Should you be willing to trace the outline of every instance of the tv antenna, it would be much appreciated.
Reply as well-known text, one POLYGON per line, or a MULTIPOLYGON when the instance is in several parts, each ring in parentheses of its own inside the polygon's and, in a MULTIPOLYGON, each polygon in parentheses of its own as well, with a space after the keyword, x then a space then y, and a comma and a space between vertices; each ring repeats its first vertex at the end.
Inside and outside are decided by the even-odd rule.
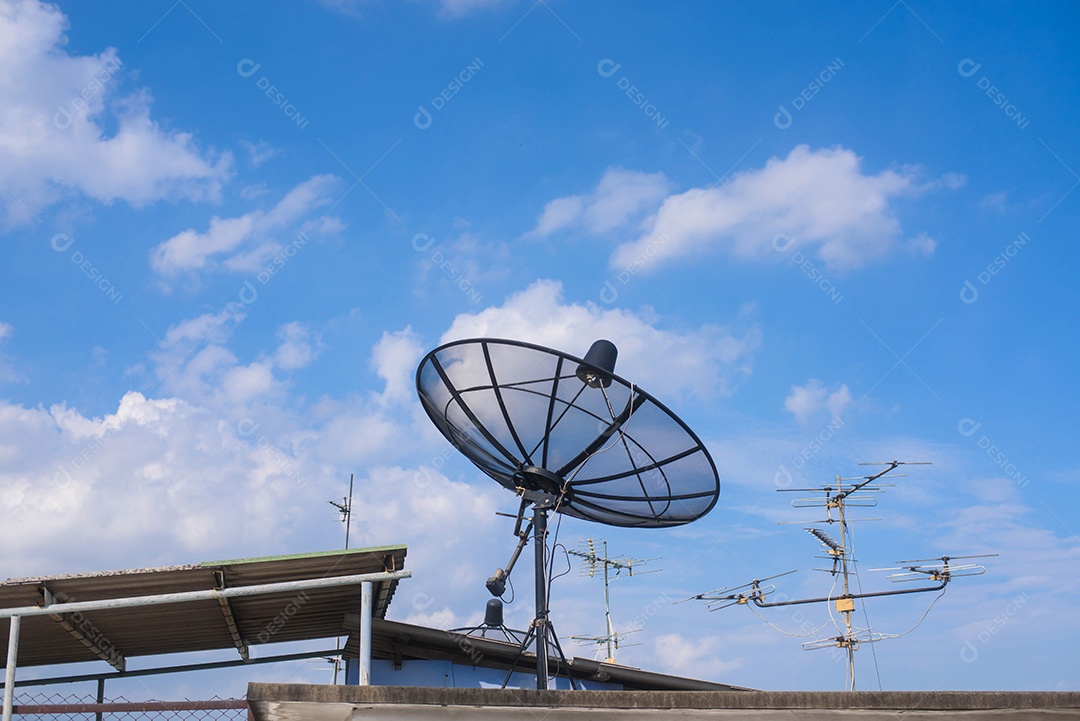
POLYGON ((330 500, 328 503, 338 509, 341 515, 341 520, 345 525, 345 550, 349 549, 349 541, 353 500, 354 474, 350 474, 349 490, 348 496, 343 498, 341 502, 330 500))
MULTIPOLYGON (((571 636, 572 639, 606 646, 607 653, 606 662, 616 663, 614 652, 618 650, 620 638, 634 631, 623 634, 614 631, 611 619, 610 600, 610 590, 611 570, 614 569, 614 577, 618 578, 624 571, 628 577, 634 575, 635 566, 640 567, 657 558, 639 559, 607 556, 607 540, 589 538, 582 542, 582 550, 569 550, 568 553, 583 559, 582 575, 593 577, 598 573, 598 566, 603 568, 606 635, 600 636, 571 636)), ((638 571, 638 575, 657 571, 660 569, 651 569, 647 571, 638 571)))
POLYGON ((583 359, 537 345, 511 340, 483 338, 450 342, 428 353, 417 368, 417 391, 427 415, 444 436, 478 468, 521 499, 513 530, 518 542, 509 563, 490 578, 486 586, 494 596, 501 596, 515 563, 531 537, 534 548, 535 614, 518 656, 534 641, 537 689, 548 688, 550 646, 565 660, 550 621, 550 567, 548 556, 548 519, 554 513, 620 527, 664 528, 696 521, 712 509, 719 495, 719 479, 714 463, 701 441, 684 422, 651 395, 613 373, 618 349, 608 340, 595 341, 583 359), (525 518, 531 504, 531 519, 525 518))
MULTIPOLYGON (((345 525, 345 542, 344 549, 349 550, 351 521, 353 502, 354 474, 351 473, 350 476, 348 496, 344 497, 340 503, 333 500, 327 502, 338 510, 341 515, 341 520, 345 525)), ((340 645, 340 636, 336 640, 336 649, 339 653, 330 660, 334 666, 333 684, 337 685, 338 676, 340 671, 341 664, 340 645)))
MULTIPOLYGON (((738 586, 717 589, 682 600, 701 600, 709 602, 709 611, 751 603, 760 608, 820 603, 832 604, 843 619, 843 628, 836 624, 839 635, 806 642, 801 645, 806 650, 840 648, 845 650, 847 658, 847 688, 855 691, 854 653, 864 644, 905 635, 877 633, 871 627, 859 628, 851 622, 857 599, 939 591, 943 592, 953 577, 985 574, 985 567, 975 564, 950 565, 951 560, 989 557, 998 555, 956 556, 944 555, 938 558, 896 562, 898 567, 872 570, 899 571, 888 577, 890 581, 932 582, 936 585, 886 591, 862 592, 852 594, 849 577, 856 571, 857 560, 853 557, 853 539, 848 527, 850 522, 880 520, 847 518, 847 507, 876 507, 878 495, 891 485, 877 482, 902 465, 931 465, 927 462, 903 462, 894 460, 886 463, 859 463, 864 466, 886 466, 878 472, 854 478, 837 477, 835 483, 813 488, 778 489, 782 492, 814 492, 825 496, 797 498, 790 503, 794 508, 825 508, 825 518, 798 523, 812 526, 804 529, 819 542, 819 548, 825 555, 817 557, 831 562, 829 568, 816 570, 827 573, 842 584, 840 595, 804 599, 767 601, 776 586, 765 582, 794 573, 789 571, 738 586), (839 540, 816 525, 839 525, 839 540)), ((899 473, 888 478, 905 477, 899 473)))

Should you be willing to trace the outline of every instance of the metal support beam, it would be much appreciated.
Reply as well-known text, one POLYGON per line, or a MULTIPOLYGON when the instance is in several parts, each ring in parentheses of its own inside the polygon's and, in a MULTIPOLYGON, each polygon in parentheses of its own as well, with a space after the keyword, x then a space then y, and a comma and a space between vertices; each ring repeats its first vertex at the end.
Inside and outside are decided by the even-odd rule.
POLYGON ((126 658, 115 649, 85 617, 78 619, 74 618, 82 614, 54 613, 49 616, 60 625, 65 631, 93 653, 117 670, 121 672, 126 669, 126 658), (92 638, 96 637, 105 641, 104 647, 92 638))
POLYGON ((361 583, 361 611, 359 635, 359 675, 358 682, 361 687, 370 685, 371 648, 372 644, 372 632, 373 584, 367 580, 361 583))
POLYGON ((16 671, 21 619, 20 615, 12 615, 10 619, 9 640, 6 663, 5 685, 3 703, 3 721, 11 721, 14 690, 15 675, 16 671))
POLYGON ((536 679, 537 689, 543 690, 548 688, 549 667, 548 662, 549 615, 546 580, 547 573, 546 554, 547 507, 537 503, 534 507, 533 525, 534 529, 535 577, 535 595, 536 617, 533 622, 535 631, 536 679))
POLYGON ((110 609, 169 604, 225 598, 253 596, 279 592, 296 591, 350 585, 364 582, 393 581, 411 577, 411 571, 402 570, 393 572, 383 572, 253 585, 216 590, 206 590, 66 603, 56 603, 45 606, 16 607, 0 609, 0 618, 12 618, 22 616, 52 615, 59 611, 73 613, 110 609))
POLYGON ((337 652, 333 649, 327 649, 253 658, 246 661, 239 659, 132 670, 118 672, 91 674, 84 674, 20 680, 15 683, 16 688, 95 681, 101 683, 111 679, 132 678, 145 676, 231 668, 241 666, 276 663, 332 656, 337 652))
MULTIPOLYGON (((230 603, 228 599, 219 597, 218 601, 224 615, 226 624, 228 628, 234 644, 241 658, 245 661, 249 659, 249 651, 248 646, 240 634, 230 603)), ((214 571, 215 583, 215 588, 222 591, 225 587, 224 573, 220 571, 214 571)))
MULTIPOLYGON (((90 651, 106 662, 118 671, 123 672, 126 667, 126 658, 118 652, 96 627, 80 614, 67 614, 61 612, 49 614, 62 628, 90 651), (104 640, 104 647, 97 641, 104 640)), ((57 602, 56 596, 43 582, 38 588, 43 600, 42 606, 51 606, 57 602)), ((61 602, 71 599, 64 594, 59 594, 63 597, 61 602)))

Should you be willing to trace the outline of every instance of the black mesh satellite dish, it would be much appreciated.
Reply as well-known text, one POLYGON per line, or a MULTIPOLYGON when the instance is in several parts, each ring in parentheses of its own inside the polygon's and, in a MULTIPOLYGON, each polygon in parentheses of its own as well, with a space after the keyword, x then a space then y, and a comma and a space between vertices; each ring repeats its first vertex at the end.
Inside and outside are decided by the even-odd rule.
POLYGON ((618 350, 607 340, 596 341, 583 359, 540 346, 512 340, 484 338, 455 341, 433 350, 421 361, 416 378, 418 393, 427 414, 444 436, 482 471, 523 499, 515 533, 521 541, 506 571, 500 569, 487 585, 494 595, 500 595, 504 580, 528 538, 530 528, 520 531, 526 505, 532 502, 536 561, 537 614, 535 619, 538 688, 547 688, 547 618, 545 540, 548 511, 615 526, 663 528, 692 522, 710 512, 719 497, 719 479, 714 463, 702 442, 681 419, 649 394, 613 372, 618 350))
POLYGON ((608 341, 597 341, 585 359, 523 342, 492 339, 454 341, 431 352, 421 362, 417 375, 418 394, 430 418, 446 438, 478 467, 505 487, 522 493, 532 502, 546 495, 560 498, 558 512, 615 526, 664 527, 688 523, 710 512, 718 497, 719 481, 714 463, 703 444, 684 422, 649 394, 613 373, 615 347, 608 341))

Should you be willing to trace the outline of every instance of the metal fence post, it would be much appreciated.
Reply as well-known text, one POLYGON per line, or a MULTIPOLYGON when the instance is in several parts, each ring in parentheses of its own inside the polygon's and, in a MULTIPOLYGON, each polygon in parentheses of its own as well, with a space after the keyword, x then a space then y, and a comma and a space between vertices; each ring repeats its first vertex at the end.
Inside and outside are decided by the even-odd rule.
MULTIPOLYGON (((104 703, 104 699, 105 679, 100 677, 97 681, 97 689, 96 700, 98 704, 104 703)), ((95 721, 103 721, 103 713, 99 710, 95 716, 95 721)))
POLYGON ((7 652, 5 683, 3 703, 3 721, 11 721, 14 690, 21 620, 21 616, 15 615, 10 618, 8 651, 7 652))
POLYGON ((359 674, 358 683, 362 686, 370 685, 370 681, 372 608, 373 584, 369 581, 362 581, 361 586, 361 607, 359 637, 359 674))

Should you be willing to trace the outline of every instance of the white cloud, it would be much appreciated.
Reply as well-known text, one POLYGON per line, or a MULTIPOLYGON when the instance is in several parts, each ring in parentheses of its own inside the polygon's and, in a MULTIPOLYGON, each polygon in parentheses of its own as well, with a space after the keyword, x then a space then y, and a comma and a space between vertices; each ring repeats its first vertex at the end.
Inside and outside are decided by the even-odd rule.
POLYGON ((585 208, 585 200, 580 196, 569 196, 552 200, 545 205, 533 234, 540 236, 545 236, 562 229, 572 226, 582 218, 585 208))
POLYGON ((618 374, 635 382, 662 399, 672 394, 692 394, 700 396, 729 393, 734 385, 750 374, 750 357, 760 341, 760 333, 755 325, 737 334, 722 327, 706 326, 684 333, 658 329, 658 318, 619 309, 602 309, 591 303, 583 305, 562 303, 562 285, 557 281, 539 280, 520 293, 510 296, 501 307, 490 307, 475 314, 460 314, 440 342, 475 337, 494 337, 521 340, 553 348, 581 357, 596 339, 609 339, 619 348, 618 374))
POLYGON ((415 399, 414 376, 418 364, 424 352, 419 338, 408 326, 405 330, 392 333, 384 333, 373 350, 372 361, 378 375, 385 382, 385 390, 381 397, 382 403, 405 403, 415 399))
POLYGON ((1008 190, 1004 190, 988 194, 979 200, 978 205, 980 210, 994 211, 998 213, 1004 213, 1008 207, 1008 190))
POLYGON ((722 643, 717 636, 701 636, 691 639, 676 633, 657 635, 653 643, 655 659, 661 669, 667 673, 684 677, 706 679, 716 678, 743 665, 742 659, 737 658, 727 661, 721 659, 722 643))
POLYGON ((318 356, 319 339, 313 336, 309 328, 298 322, 291 322, 280 327, 278 331, 278 337, 281 343, 275 352, 275 362, 278 367, 284 370, 294 370, 306 366, 318 356))
MULTIPOLYGON (((492 482, 466 483, 452 480, 430 467, 385 466, 372 468, 356 476, 356 488, 360 490, 351 532, 357 546, 372 546, 406 542, 409 546, 407 565, 414 577, 399 588, 391 608, 391 617, 438 628, 452 628, 476 621, 489 597, 483 584, 496 568, 503 565, 516 540, 511 534, 512 521, 497 518, 495 512, 516 510, 516 499, 492 482)), ((522 578, 515 574, 515 582, 522 583, 522 578)))
POLYGON ((145 89, 121 95, 123 66, 115 49, 109 48, 96 55, 72 55, 65 51, 67 19, 57 7, 34 0, 8 0, 0 4, 0 95, 5 99, 0 111, 0 166, 6 169, 1 190, 8 223, 20 223, 72 191, 105 203, 121 199, 137 206, 163 198, 215 199, 229 176, 233 157, 200 150, 191 134, 164 128, 150 117, 150 95, 145 89), (105 127, 116 128, 108 134, 105 127))
POLYGON ((618 168, 609 168, 593 192, 588 195, 573 195, 552 200, 545 206, 531 235, 543 237, 559 230, 574 227, 580 227, 593 234, 600 234, 622 227, 639 218, 644 212, 654 209, 670 190, 670 185, 663 173, 650 174, 618 168))
POLYGON ((172 394, 194 403, 207 404, 236 413, 243 409, 264 408, 285 398, 288 381, 275 375, 275 370, 287 373, 306 366, 319 355, 320 340, 304 323, 292 322, 281 325, 276 332, 277 348, 259 354, 248 363, 243 363, 226 345, 245 316, 239 308, 231 306, 215 313, 207 313, 178 323, 167 330, 162 341, 152 353, 154 381, 153 388, 172 394))
POLYGON ((509 0, 439 0, 440 11, 443 16, 454 18, 460 17, 480 10, 484 10, 507 4, 509 0))
POLYGON ((300 475, 293 466, 306 468, 303 458, 244 433, 212 412, 177 399, 150 399, 131 391, 123 396, 115 413, 93 419, 61 405, 46 410, 0 403, 0 435, 10 443, 13 454, 0 469, 0 506, 7 521, 0 528, 0 542, 11 553, 8 574, 41 573, 137 564, 174 563, 227 554, 289 549, 308 528, 295 523, 305 507, 315 507, 322 499, 313 475, 300 475))
MULTIPOLYGON (((506 530, 507 548, 513 540, 493 511, 514 509, 515 500, 491 482, 475 486, 445 476, 446 442, 431 443, 430 425, 419 408, 383 407, 380 399, 401 394, 398 359, 411 365, 417 340, 410 330, 386 335, 373 350, 372 362, 386 382, 386 389, 342 402, 322 401, 308 408, 288 403, 276 377, 282 345, 245 363, 226 345, 241 316, 226 310, 179 322, 164 334, 165 347, 153 352, 152 360, 162 378, 156 399, 139 392, 126 392, 114 413, 94 418, 61 404, 44 410, 0 401, 0 511, 10 522, 0 526, 0 544, 12 554, 8 575, 106 569, 289 552, 337 546, 339 529, 325 501, 338 495, 350 472, 357 471, 357 500, 352 539, 356 545, 407 542, 417 579, 401 589, 396 605, 403 613, 427 613, 471 603, 506 549, 487 542, 495 531, 506 530)), ((283 324, 278 335, 289 345, 311 337, 299 323, 283 324)), ((293 349, 284 353, 293 366, 305 352, 293 349)), ((480 475, 464 461, 458 462, 468 475, 480 475)), ((439 616, 452 624, 453 614, 439 616)))
POLYGON ((805 425, 822 411, 827 411, 832 418, 839 418, 850 405, 853 399, 847 384, 842 384, 835 390, 830 392, 828 388, 818 379, 809 379, 805 386, 792 386, 791 392, 785 400, 785 409, 793 414, 800 425, 805 425))
POLYGON ((267 161, 281 154, 281 150, 272 146, 267 141, 261 141, 254 143, 242 139, 239 144, 248 152, 251 165, 256 168, 260 166, 267 161))
POLYGON ((269 259, 282 254, 285 247, 274 236, 316 226, 325 231, 336 231, 342 226, 336 218, 310 218, 317 210, 333 202, 332 191, 339 181, 334 175, 319 175, 296 186, 270 211, 256 210, 234 218, 212 218, 208 229, 201 233, 193 229, 186 230, 155 247, 151 252, 150 264, 156 272, 167 277, 174 277, 182 273, 204 270, 224 270, 238 272, 258 272, 269 259))
MULTIPOLYGON (((19 371, 8 361, 4 355, 0 354, 0 383, 9 382, 15 382, 24 383, 28 381, 27 377, 23 373, 19 371)), ((14 328, 10 323, 0 322, 0 343, 8 338, 13 332, 14 328)))
MULTIPOLYGON (((915 169, 908 168, 869 175, 862 172, 862 159, 850 150, 839 147, 814 151, 804 145, 794 148, 786 158, 771 158, 763 168, 736 173, 731 181, 710 189, 695 188, 666 198, 639 239, 619 246, 610 260, 614 267, 626 267, 644 253, 660 262, 705 254, 719 247, 746 260, 781 259, 796 249, 817 254, 829 268, 853 269, 882 258, 901 242, 903 233, 893 202, 896 198, 957 187, 963 177, 953 174, 919 185, 915 169)), ((921 233, 915 242, 921 252, 932 250, 933 240, 921 233)))

